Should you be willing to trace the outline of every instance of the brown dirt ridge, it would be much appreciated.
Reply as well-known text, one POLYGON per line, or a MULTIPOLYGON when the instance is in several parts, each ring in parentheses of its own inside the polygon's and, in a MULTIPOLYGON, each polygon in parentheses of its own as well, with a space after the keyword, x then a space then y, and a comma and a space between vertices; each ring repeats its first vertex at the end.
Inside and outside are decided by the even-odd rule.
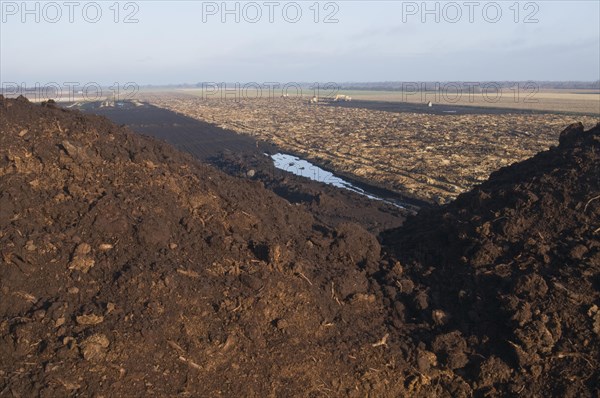
POLYGON ((63 110, 50 103, 35 106, 23 98, 11 100, 0 98, 0 397, 111 396, 377 397, 430 396, 598 396, 600 321, 600 126, 586 132, 577 124, 562 132, 559 146, 492 174, 489 180, 445 206, 423 209, 400 227, 375 236, 355 223, 324 224, 305 207, 294 206, 256 181, 231 177, 158 140, 138 135, 101 117, 63 110))
MULTIPOLYGON (((561 133, 558 146, 524 161, 494 172, 487 181, 446 206, 421 210, 417 217, 409 217, 402 227, 385 233, 384 244, 404 266, 404 273, 415 285, 412 296, 403 293, 401 284, 394 285, 395 270, 391 268, 386 275, 390 300, 402 302, 411 316, 435 327, 424 329, 418 340, 427 342, 446 368, 454 370, 482 395, 563 396, 599 396, 600 316, 598 312, 600 283, 600 125, 586 132, 581 124, 574 124, 561 133)), ((391 314, 402 331, 402 314, 391 314)))

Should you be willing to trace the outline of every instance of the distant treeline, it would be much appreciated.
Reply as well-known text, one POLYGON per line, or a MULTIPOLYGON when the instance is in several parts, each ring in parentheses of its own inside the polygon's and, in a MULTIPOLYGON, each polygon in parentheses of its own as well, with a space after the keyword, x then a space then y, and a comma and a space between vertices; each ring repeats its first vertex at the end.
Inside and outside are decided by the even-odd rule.
MULTIPOLYGON (((496 89, 507 90, 514 90, 519 89, 534 92, 546 89, 554 89, 573 90, 577 89, 600 90, 600 80, 593 81, 397 81, 375 82, 283 82, 279 83, 271 82, 267 83, 261 82, 208 82, 155 85, 150 84, 144 85, 135 85, 139 89, 211 89, 222 88, 231 89, 258 88, 278 91, 284 88, 293 91, 294 87, 311 92, 318 88, 321 92, 329 92, 333 93, 343 90, 385 91, 428 92, 442 91, 446 93, 463 92, 480 93, 484 91, 488 92, 496 89)), ((15 94, 15 87, 19 90, 18 94, 26 94, 30 91, 40 90, 40 86, 25 87, 24 83, 18 86, 13 83, 8 84, 0 83, 0 94, 15 94)), ((56 83, 52 83, 48 86, 52 89, 56 83)), ((113 87, 107 87, 108 92, 113 87)))
MULTIPOLYGON (((317 84, 322 88, 330 88, 334 87, 339 90, 358 90, 381 91, 413 91, 416 89, 419 91, 432 91, 443 90, 446 92, 472 90, 472 92, 480 92, 485 89, 495 88, 508 89, 522 88, 526 87, 538 90, 543 89, 600 89, 600 80, 596 81, 470 81, 398 81, 376 82, 292 82, 278 83, 281 86, 291 85, 295 85, 304 89, 314 89, 317 84)), ((218 85, 223 84, 220 82, 201 82, 194 84, 183 84, 173 85, 170 87, 187 88, 205 88, 212 85, 218 85)), ((225 82, 225 86, 229 88, 247 85, 250 87, 256 85, 261 86, 262 82, 225 82)), ((268 83, 272 86, 277 83, 268 83)))
POLYGON ((479 92, 487 87, 496 87, 504 89, 509 89, 519 87, 527 87, 541 89, 600 89, 600 80, 594 82, 578 81, 485 81, 479 82, 457 81, 432 81, 380 82, 338 83, 340 89, 349 90, 391 91, 412 91, 417 87, 431 91, 443 90, 447 91, 471 89, 475 92, 479 92))

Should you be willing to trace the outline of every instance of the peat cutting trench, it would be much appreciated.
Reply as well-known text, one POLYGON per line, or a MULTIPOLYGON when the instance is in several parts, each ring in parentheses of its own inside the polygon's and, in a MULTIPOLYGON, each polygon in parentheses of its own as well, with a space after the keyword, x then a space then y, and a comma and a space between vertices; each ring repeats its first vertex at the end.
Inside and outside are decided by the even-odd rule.
MULTIPOLYGON (((101 107, 99 102, 85 104, 79 108, 83 111, 104 116, 118 124, 125 125, 138 133, 165 141, 179 149, 188 152, 200 160, 211 164, 231 175, 261 181, 264 186, 289 201, 305 208, 315 215, 318 220, 334 227, 342 222, 356 222, 371 232, 376 233, 401 225, 406 215, 415 213, 419 208, 430 205, 426 201, 406 196, 361 180, 354 176, 326 169, 320 165, 314 165, 344 180, 351 189, 342 188, 326 183, 322 178, 317 181, 295 175, 276 166, 271 156, 285 152, 272 144, 244 135, 161 108, 149 104, 137 105, 127 102, 115 107, 101 107)), ((290 163, 291 169, 296 165, 290 163)))

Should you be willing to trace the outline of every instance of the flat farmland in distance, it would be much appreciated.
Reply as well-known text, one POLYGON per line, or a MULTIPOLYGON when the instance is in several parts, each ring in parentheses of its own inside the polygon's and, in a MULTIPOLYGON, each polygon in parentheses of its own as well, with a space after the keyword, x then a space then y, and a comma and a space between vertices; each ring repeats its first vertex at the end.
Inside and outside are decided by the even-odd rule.
MULTIPOLYGON (((452 92, 450 85, 445 93, 429 91, 408 92, 380 90, 324 90, 317 91, 307 88, 302 88, 302 95, 307 99, 318 93, 322 97, 329 97, 336 94, 348 95, 354 100, 417 104, 424 104, 430 101, 435 105, 445 105, 524 110, 582 114, 596 116, 600 116, 600 90, 568 89, 548 89, 534 90, 521 87, 519 91, 508 88, 503 88, 499 91, 490 90, 487 94, 476 92, 470 92, 465 88, 459 92, 452 92)), ((213 92, 199 88, 197 89, 180 89, 179 92, 206 98, 220 98, 222 92, 213 92)), ((250 86, 238 96, 248 99, 254 99, 261 96, 264 100, 269 94, 267 87, 261 92, 250 86)), ((233 99, 233 92, 228 92, 225 99, 233 99)), ((275 98, 281 95, 281 89, 275 91, 275 98)), ((296 93, 290 88, 290 97, 296 93)))
POLYGON ((198 96, 180 93, 145 94, 143 99, 156 106, 168 109, 202 121, 274 144, 283 150, 300 156, 328 169, 389 188, 400 193, 439 203, 445 203, 486 179, 492 171, 527 158, 558 143, 558 135, 569 123, 582 122, 588 129, 600 121, 598 116, 512 112, 508 111, 473 114, 432 114, 412 112, 388 112, 371 109, 332 105, 327 103, 310 106, 305 99, 286 98, 233 100, 203 99, 198 96))
POLYGON ((341 90, 340 94, 350 95, 354 99, 374 101, 405 102, 422 104, 431 101, 435 104, 439 104, 482 107, 556 112, 577 113, 592 115, 600 115, 600 91, 596 90, 541 90, 537 92, 530 90, 521 89, 518 94, 505 87, 497 94, 492 90, 487 96, 481 93, 470 93, 466 91, 459 93, 449 92, 443 95, 435 92, 403 93, 399 91, 350 90, 341 90))

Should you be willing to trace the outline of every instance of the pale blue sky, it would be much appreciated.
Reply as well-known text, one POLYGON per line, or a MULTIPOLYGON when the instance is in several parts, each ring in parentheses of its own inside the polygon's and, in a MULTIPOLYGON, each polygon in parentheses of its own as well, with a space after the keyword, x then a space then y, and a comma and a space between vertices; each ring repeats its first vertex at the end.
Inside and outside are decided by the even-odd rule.
MULTIPOLYGON (((440 22, 436 24, 433 13, 422 23, 422 2, 382 1, 336 1, 338 23, 322 23, 323 16, 335 8, 323 9, 327 2, 320 2, 320 23, 314 23, 313 1, 298 1, 303 15, 296 24, 285 21, 282 14, 283 5, 288 5, 288 18, 295 18, 294 7, 282 0, 274 10, 274 24, 268 21, 268 8, 263 1, 256 1, 264 15, 256 24, 245 21, 242 9, 247 2, 240 2, 240 22, 236 23, 232 14, 224 24, 219 11, 203 20, 203 9, 213 4, 220 8, 223 2, 167 1, 136 1, 138 23, 126 24, 121 20, 135 8, 123 9, 128 2, 120 2, 119 24, 114 22, 113 1, 98 1, 103 14, 97 23, 85 22, 81 7, 92 2, 82 1, 74 10, 74 23, 69 23, 68 6, 57 0, 62 16, 57 23, 49 23, 56 15, 56 9, 39 2, 40 23, 34 22, 35 12, 22 22, 21 2, 2 1, 2 24, 0 30, 0 81, 5 82, 41 82, 98 82, 102 84, 133 82, 140 84, 196 83, 201 81, 258 82, 331 81, 335 82, 394 81, 575 80, 591 81, 600 79, 600 1, 536 1, 525 9, 526 1, 519 2, 519 22, 515 23, 514 1, 498 1, 502 14, 497 23, 486 22, 482 7, 487 6, 487 18, 495 19, 495 6, 484 0, 474 10, 474 23, 469 22, 469 10, 464 1, 457 1, 463 16, 459 18, 447 2, 438 2, 440 22), (534 11, 538 23, 523 23, 524 17, 534 11), (404 15, 403 11, 414 11, 417 6, 416 15, 404 15)), ((248 7, 246 16, 253 19, 256 8, 248 7)), ((90 6, 87 16, 94 19, 94 9, 90 6)), ((433 8, 437 2, 428 2, 427 6, 433 8)), ((34 8, 35 2, 29 2, 27 7, 34 8)))

